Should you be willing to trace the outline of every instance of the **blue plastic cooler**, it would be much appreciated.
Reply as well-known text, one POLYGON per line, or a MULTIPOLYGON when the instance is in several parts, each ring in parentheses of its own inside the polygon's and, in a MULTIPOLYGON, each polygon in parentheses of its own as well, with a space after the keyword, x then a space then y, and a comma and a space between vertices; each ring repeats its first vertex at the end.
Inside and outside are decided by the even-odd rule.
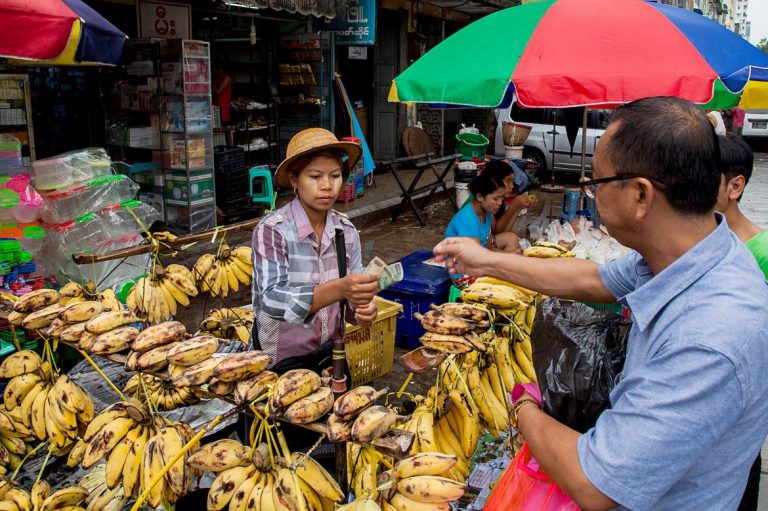
POLYGON ((448 271, 444 268, 423 263, 434 256, 430 250, 421 250, 413 253, 400 260, 404 270, 404 279, 378 294, 380 297, 402 304, 404 309, 397 320, 396 333, 396 345, 408 348, 415 348, 420 346, 419 339, 425 332, 419 321, 412 315, 416 313, 424 313, 430 310, 430 304, 441 304, 447 302, 451 281, 448 271))

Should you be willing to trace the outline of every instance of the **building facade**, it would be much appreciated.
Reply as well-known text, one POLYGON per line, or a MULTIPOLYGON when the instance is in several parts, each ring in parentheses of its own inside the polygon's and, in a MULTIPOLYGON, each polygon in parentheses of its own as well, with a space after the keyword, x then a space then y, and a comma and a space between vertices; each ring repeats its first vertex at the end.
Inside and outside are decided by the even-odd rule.
POLYGON ((734 20, 735 26, 735 31, 749 41, 751 31, 751 24, 748 18, 749 0, 734 0, 735 6, 734 20))

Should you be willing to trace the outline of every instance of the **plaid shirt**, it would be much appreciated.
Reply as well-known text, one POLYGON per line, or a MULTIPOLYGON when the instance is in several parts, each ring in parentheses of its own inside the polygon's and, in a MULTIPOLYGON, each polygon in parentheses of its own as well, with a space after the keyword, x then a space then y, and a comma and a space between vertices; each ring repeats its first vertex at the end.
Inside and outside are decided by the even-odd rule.
MULTIPOLYGON (((288 357, 309 354, 326 342, 345 335, 338 302, 309 315, 316 286, 339 278, 338 261, 335 245, 335 228, 344 229, 348 274, 363 272, 359 233, 350 220, 333 211, 329 211, 319 250, 317 237, 298 198, 285 206, 267 215, 254 230, 252 243, 254 276, 252 290, 255 323, 262 349, 277 362, 288 357)), ((348 320, 354 318, 348 311, 348 320)))

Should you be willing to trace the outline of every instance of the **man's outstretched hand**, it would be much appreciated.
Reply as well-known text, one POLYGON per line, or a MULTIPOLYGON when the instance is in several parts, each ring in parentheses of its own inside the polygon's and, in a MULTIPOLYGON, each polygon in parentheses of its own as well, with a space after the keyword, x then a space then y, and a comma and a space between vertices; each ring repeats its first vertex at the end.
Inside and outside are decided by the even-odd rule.
POLYGON ((493 253, 483 247, 473 238, 469 238, 454 237, 452 238, 447 238, 436 246, 433 251, 438 261, 444 262, 449 270, 451 274, 468 274, 473 277, 487 276, 490 273, 488 271, 493 257, 493 253))

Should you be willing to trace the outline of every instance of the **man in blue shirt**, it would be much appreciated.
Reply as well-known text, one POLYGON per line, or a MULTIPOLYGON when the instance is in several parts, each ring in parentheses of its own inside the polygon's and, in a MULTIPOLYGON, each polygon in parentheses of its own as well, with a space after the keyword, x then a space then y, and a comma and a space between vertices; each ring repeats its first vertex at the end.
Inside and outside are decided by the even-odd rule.
POLYGON ((618 108, 593 158, 594 179, 585 183, 585 193, 595 196, 602 223, 618 241, 636 251, 623 258, 603 265, 572 259, 537 259, 489 252, 463 239, 447 239, 434 249, 453 271, 497 277, 561 298, 604 303, 617 300, 631 309, 633 318, 624 370, 610 396, 612 407, 601 415, 594 428, 581 435, 542 412, 532 397, 525 393, 516 406, 518 426, 543 469, 584 509, 609 509, 736 510, 746 483, 748 471, 768 433, 768 381, 763 374, 768 362, 768 317, 765 313, 768 289, 754 258, 728 227, 723 215, 714 212, 720 181, 718 138, 703 112, 689 102, 673 98, 648 98, 618 108))

